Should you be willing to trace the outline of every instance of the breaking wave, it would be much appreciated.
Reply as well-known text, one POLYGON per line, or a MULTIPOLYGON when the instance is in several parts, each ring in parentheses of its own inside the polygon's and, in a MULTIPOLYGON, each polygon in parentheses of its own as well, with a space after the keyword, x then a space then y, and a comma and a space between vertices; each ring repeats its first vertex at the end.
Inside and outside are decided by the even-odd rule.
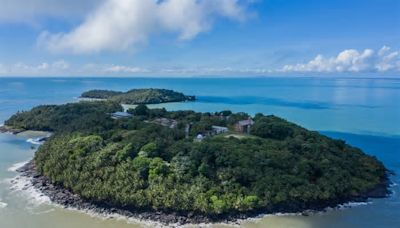
POLYGON ((36 145, 42 145, 43 143, 41 140, 41 138, 30 138, 26 140, 26 142, 36 145))
POLYGON ((24 162, 19 162, 14 164, 10 167, 6 170, 10 172, 15 172, 20 168, 27 164, 29 161, 22 161, 24 162))
POLYGON ((50 198, 46 196, 37 189, 32 185, 31 178, 20 175, 17 176, 9 180, 10 184, 10 189, 12 193, 19 194, 26 198, 29 202, 33 204, 38 205, 46 203, 50 203, 50 198))
POLYGON ((0 209, 7 207, 8 204, 6 203, 1 201, 1 198, 0 201, 0 209))

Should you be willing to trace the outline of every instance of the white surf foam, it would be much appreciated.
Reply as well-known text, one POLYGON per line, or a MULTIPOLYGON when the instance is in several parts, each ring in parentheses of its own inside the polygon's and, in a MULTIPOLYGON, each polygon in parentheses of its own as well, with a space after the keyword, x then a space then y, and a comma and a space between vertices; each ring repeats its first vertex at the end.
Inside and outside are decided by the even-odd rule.
POLYGON ((23 197, 28 200, 28 202, 34 205, 39 205, 47 203, 50 203, 50 198, 44 195, 37 189, 32 185, 31 178, 19 175, 9 180, 11 181, 10 182, 10 189, 12 193, 21 195, 23 197))
POLYGON ((142 219, 133 217, 129 217, 116 213, 107 213, 109 212, 101 213, 94 210, 86 209, 79 209, 72 207, 68 207, 66 208, 62 205, 52 203, 54 206, 79 213, 83 213, 90 216, 90 217, 103 220, 108 220, 112 219, 117 221, 121 221, 125 222, 129 224, 139 224, 144 227, 154 228, 179 227, 208 227, 212 225, 213 224, 202 224, 204 225, 196 224, 187 224, 183 225, 177 224, 172 224, 166 225, 154 220, 142 219))
POLYGON ((44 143, 40 141, 39 142, 40 138, 30 138, 26 140, 26 142, 36 145, 41 145, 44 143))
POLYGON ((0 180, 0 184, 9 184, 11 179, 10 178, 7 178, 0 180))
POLYGON ((7 207, 8 204, 6 203, 1 201, 1 198, 0 201, 0 209, 7 207))
POLYGON ((339 209, 351 208, 356 207, 368 205, 373 203, 369 201, 367 202, 350 202, 343 204, 339 205, 338 208, 339 209))
MULTIPOLYGON (((92 217, 94 217, 105 220, 108 219, 124 220, 128 223, 140 224, 146 227, 166 227, 160 223, 155 221, 145 220, 138 218, 132 218, 121 215, 114 213, 100 213, 93 210, 81 210, 74 208, 66 208, 62 205, 57 204, 52 202, 49 197, 44 195, 41 191, 34 187, 31 182, 32 178, 19 175, 15 176, 17 177, 5 179, 1 181, 8 184, 12 194, 16 194, 20 197, 28 201, 27 209, 32 210, 37 208, 42 205, 51 205, 56 207, 70 210, 78 212, 87 214, 92 217)), ((13 172, 27 163, 27 161, 14 164, 13 166, 8 169, 13 172)), ((38 212, 33 212, 41 214, 53 212, 54 208, 38 212)), ((8 205, 0 201, 0 208, 8 205)), ((174 224, 170 226, 176 227, 179 224, 174 224)))
POLYGON ((270 214, 261 214, 257 216, 243 219, 239 219, 233 222, 228 222, 216 223, 210 224, 213 225, 217 224, 222 225, 226 225, 233 226, 242 227, 243 224, 249 222, 255 223, 259 222, 263 219, 267 217, 272 217, 291 216, 301 216, 302 213, 272 213, 270 214))
POLYGON ((15 172, 20 168, 27 164, 29 161, 22 161, 24 162, 19 162, 14 164, 10 167, 6 170, 10 172, 15 172))
POLYGON ((50 209, 36 212, 30 212, 35 215, 40 215, 50 213, 56 210, 53 208, 50 209))

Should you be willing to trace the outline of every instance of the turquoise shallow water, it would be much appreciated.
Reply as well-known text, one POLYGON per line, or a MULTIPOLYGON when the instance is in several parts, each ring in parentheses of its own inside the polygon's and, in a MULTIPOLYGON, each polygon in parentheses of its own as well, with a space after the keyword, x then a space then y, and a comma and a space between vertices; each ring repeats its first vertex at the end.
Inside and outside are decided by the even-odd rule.
MULTIPOLYGON (((367 153, 377 156, 391 170, 400 173, 400 79, 338 79, 316 78, 243 78, 227 79, 223 78, 213 79, 136 78, 132 79, 114 78, 44 78, 40 79, 24 78, 0 78, 0 123, 19 110, 26 110, 38 104, 55 104, 76 101, 80 93, 89 89, 107 89, 126 90, 132 88, 165 88, 174 89, 198 97, 198 101, 194 102, 163 104, 168 110, 193 109, 199 111, 216 111, 226 109, 237 111, 243 111, 253 114, 259 112, 278 115, 311 129, 320 131, 328 136, 344 139, 349 143, 361 148, 367 153)), ((17 174, 10 167, 19 162, 29 160, 34 152, 26 141, 31 135, 16 136, 0 134, 0 227, 52 227, 57 224, 61 227, 134 227, 143 226, 134 222, 129 224, 124 220, 111 219, 105 220, 85 214, 55 207, 30 189, 25 186, 23 180, 13 180, 17 174)), ((373 200, 368 204, 347 209, 330 211, 326 213, 307 217, 299 216, 269 216, 258 220, 242 223, 246 227, 398 227, 400 220, 400 189, 398 185, 391 188, 395 192, 390 198, 373 200)), ((399 183, 399 177, 395 176, 391 178, 395 183, 399 183)))

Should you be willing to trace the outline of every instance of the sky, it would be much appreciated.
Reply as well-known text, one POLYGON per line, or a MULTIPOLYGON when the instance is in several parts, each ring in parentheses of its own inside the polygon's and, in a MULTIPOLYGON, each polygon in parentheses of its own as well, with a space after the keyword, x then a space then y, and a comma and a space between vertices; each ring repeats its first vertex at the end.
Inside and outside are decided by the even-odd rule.
POLYGON ((400 0, 215 0, 13 0, 0 0, 0 76, 233 76, 341 76, 400 77, 400 0))

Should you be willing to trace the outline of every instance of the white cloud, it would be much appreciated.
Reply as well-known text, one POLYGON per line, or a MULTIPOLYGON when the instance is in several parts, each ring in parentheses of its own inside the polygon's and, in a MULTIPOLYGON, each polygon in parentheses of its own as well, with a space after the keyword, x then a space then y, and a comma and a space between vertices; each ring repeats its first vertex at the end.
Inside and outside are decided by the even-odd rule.
POLYGON ((138 67, 134 67, 118 65, 109 65, 111 66, 106 66, 103 70, 104 72, 113 73, 145 73, 149 72, 149 70, 142 68, 138 67))
POLYGON ((249 76, 254 75, 263 75, 273 73, 273 71, 268 69, 260 68, 243 68, 221 67, 198 67, 196 68, 168 68, 162 69, 158 71, 159 74, 178 75, 211 75, 215 76, 222 75, 238 75, 236 76, 245 75, 249 76))
POLYGON ((89 63, 87 64, 70 66, 70 64, 62 60, 51 63, 45 62, 38 64, 31 64, 19 63, 7 65, 0 64, 0 76, 129 76, 180 76, 184 77, 189 76, 197 76, 201 75, 216 76, 222 76, 226 75, 235 76, 240 76, 263 75, 273 73, 272 70, 261 68, 243 68, 221 67, 171 67, 161 68, 153 67, 149 68, 130 65, 104 64, 89 63))
POLYGON ((63 60, 61 60, 53 63, 49 63, 45 62, 39 64, 33 65, 22 63, 17 63, 8 65, 2 64, 0 64, 0 75, 7 76, 31 76, 54 75, 52 74, 57 75, 60 73, 65 73, 69 68, 69 64, 63 60))
POLYGON ((213 17, 217 15, 220 16, 235 20, 243 21, 246 17, 246 13, 244 8, 240 6, 236 0, 204 0, 200 1, 190 0, 168 0, 163 3, 158 5, 158 18, 157 18, 162 28, 180 33, 179 38, 184 40, 193 38, 200 33, 208 30, 212 25, 213 17))
POLYGON ((400 71, 400 60, 398 51, 391 51, 390 47, 385 46, 380 49, 381 50, 375 51, 371 49, 367 49, 360 51, 353 49, 344 50, 334 57, 327 58, 320 54, 313 59, 306 63, 290 65, 286 65, 281 69, 277 70, 280 72, 318 72, 322 73, 347 72, 377 72, 400 71))
POLYGON ((67 61, 61 60, 59 61, 57 61, 53 63, 53 68, 59 69, 61 70, 65 70, 69 68, 70 67, 69 63, 65 62, 67 61))
POLYGON ((193 38, 202 32, 209 30, 217 17, 221 17, 233 20, 242 21, 247 17, 246 7, 249 0, 161 0, 157 1, 153 0, 107 0, 89 14, 83 22, 77 27, 68 33, 62 33, 54 34, 47 32, 43 32, 39 38, 39 44, 46 46, 49 50, 57 52, 90 53, 104 51, 117 51, 126 49, 136 45, 140 45, 146 42, 150 35, 165 32, 177 33, 180 39, 185 40, 193 38))
POLYGON ((340 75, 340 73, 353 73, 350 75, 356 75, 359 73, 394 73, 385 75, 397 77, 400 72, 400 51, 392 51, 390 47, 385 46, 377 50, 367 49, 360 51, 353 49, 344 50, 335 56, 326 58, 322 55, 318 55, 313 59, 306 63, 300 64, 287 65, 278 69, 263 67, 216 66, 200 65, 195 66, 191 65, 186 66, 145 66, 113 64, 102 63, 76 64, 72 66, 67 62, 63 60, 33 64, 18 63, 14 64, 0 64, 0 76, 100 76, 182 76, 180 77, 207 75, 210 76, 227 76, 231 77, 240 76, 251 76, 286 75, 290 76, 293 73, 339 73, 334 75, 340 75))
POLYGON ((50 66, 48 63, 43 63, 39 65, 35 68, 38 70, 48 70, 50 66))
POLYGON ((81 75, 89 76, 128 76, 141 75, 141 76, 150 74, 154 73, 154 70, 141 67, 127 65, 107 64, 103 64, 90 63, 82 65, 81 65, 74 68, 74 71, 70 72, 70 76, 71 75, 83 76, 81 75))
POLYGON ((6 67, 2 64, 0 64, 0 76, 2 74, 6 74, 7 72, 6 67))
POLYGON ((86 64, 78 69, 77 70, 82 73, 76 75, 90 75, 111 76, 115 75, 124 76, 133 76, 137 75, 141 76, 145 75, 156 76, 164 76, 168 75, 173 76, 183 76, 206 75, 214 75, 212 76, 221 75, 250 75, 267 73, 271 73, 271 71, 264 69, 236 69, 229 67, 173 67, 159 68, 155 67, 151 68, 146 68, 134 66, 125 65, 105 64, 86 64))

